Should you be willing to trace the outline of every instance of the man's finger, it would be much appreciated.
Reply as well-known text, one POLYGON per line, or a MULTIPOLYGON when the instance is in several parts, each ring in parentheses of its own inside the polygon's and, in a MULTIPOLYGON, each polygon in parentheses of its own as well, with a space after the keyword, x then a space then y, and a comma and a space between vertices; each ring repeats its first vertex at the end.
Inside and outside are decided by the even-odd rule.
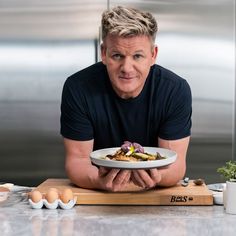
POLYGON ((117 176, 115 177, 114 182, 115 185, 119 185, 123 183, 124 181, 128 179, 129 181, 130 177, 130 171, 128 170, 121 170, 117 176))
POLYGON ((100 177, 104 177, 110 170, 109 168, 101 167, 99 169, 99 175, 100 177))
POLYGON ((104 177, 105 181, 109 182, 113 182, 120 170, 121 169, 110 169, 104 177))
POLYGON ((131 175, 131 171, 129 171, 126 176, 127 177, 123 179, 125 180, 123 180, 122 185, 125 185, 130 182, 131 175))
POLYGON ((142 180, 145 186, 143 187, 147 188, 151 188, 155 186, 156 182, 155 183, 156 179, 154 180, 151 176, 151 172, 157 179, 156 174, 157 176, 157 172, 153 172, 150 170, 149 169, 149 174, 147 170, 137 170, 137 173, 142 180))
POLYGON ((156 169, 150 169, 149 172, 151 177, 153 181, 157 184, 161 181, 161 176, 158 170, 156 169))
POLYGON ((145 188, 146 186, 143 180, 140 176, 138 172, 139 171, 133 171, 132 175, 133 173, 133 176, 134 180, 135 179, 134 183, 136 183, 136 185, 141 186, 139 187, 145 188))

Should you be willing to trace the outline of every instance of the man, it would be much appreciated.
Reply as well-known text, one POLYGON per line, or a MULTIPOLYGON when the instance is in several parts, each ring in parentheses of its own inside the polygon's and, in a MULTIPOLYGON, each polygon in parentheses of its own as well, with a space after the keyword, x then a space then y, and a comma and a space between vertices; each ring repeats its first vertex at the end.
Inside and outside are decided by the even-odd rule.
POLYGON ((157 22, 151 14, 134 9, 122 7, 116 7, 103 13, 102 18, 102 36, 101 55, 102 61, 76 73, 67 79, 63 88, 61 110, 61 133, 64 138, 66 157, 65 167, 70 180, 80 187, 113 191, 122 191, 131 182, 143 188, 151 188, 157 186, 170 186, 175 184, 184 176, 186 168, 186 155, 190 137, 191 121, 191 91, 186 81, 170 71, 160 66, 155 64, 158 50, 155 41, 157 30, 157 22), (145 170, 127 170, 99 168, 91 164, 89 155, 93 150, 111 147, 121 146, 124 141, 136 142, 144 146, 156 146, 176 151, 178 156, 174 163, 164 168, 145 170))

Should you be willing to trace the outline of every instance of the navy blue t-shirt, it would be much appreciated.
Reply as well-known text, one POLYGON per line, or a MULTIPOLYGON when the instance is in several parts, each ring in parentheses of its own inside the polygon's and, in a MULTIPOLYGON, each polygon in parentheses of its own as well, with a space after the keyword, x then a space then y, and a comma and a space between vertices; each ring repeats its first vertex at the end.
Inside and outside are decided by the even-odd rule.
POLYGON ((168 140, 174 140, 186 137, 190 135, 191 126, 192 100, 190 87, 186 81, 172 72, 158 65, 153 65, 150 70, 149 74, 142 91, 137 97, 129 99, 122 99, 115 93, 111 85, 105 65, 99 62, 74 74, 67 79, 63 87, 61 107, 61 135, 69 139, 82 141, 94 139, 94 150, 104 148, 121 146, 124 141, 138 142, 143 146, 157 146, 157 141, 158 137, 168 140))

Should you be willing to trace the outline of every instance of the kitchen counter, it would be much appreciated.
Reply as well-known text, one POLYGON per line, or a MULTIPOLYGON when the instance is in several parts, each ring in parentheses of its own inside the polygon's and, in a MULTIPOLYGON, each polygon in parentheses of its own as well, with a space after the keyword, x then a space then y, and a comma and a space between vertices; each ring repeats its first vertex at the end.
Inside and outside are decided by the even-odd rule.
POLYGON ((57 210, 41 209, 31 209, 26 198, 22 198, 20 201, 8 206, 0 206, 0 235, 5 236, 44 235, 56 236, 73 235, 87 236, 92 235, 107 235, 111 236, 122 235, 137 236, 162 235, 160 236, 171 235, 187 236, 196 235, 224 235, 231 236, 235 235, 236 229, 236 215, 226 214, 222 206, 129 206, 104 206, 78 205, 69 210, 55 209, 57 210))

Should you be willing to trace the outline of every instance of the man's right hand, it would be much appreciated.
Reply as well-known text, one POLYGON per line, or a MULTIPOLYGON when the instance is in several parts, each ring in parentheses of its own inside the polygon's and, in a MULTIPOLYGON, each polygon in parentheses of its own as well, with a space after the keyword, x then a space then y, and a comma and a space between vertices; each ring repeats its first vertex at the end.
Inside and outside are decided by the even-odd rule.
POLYGON ((126 186, 130 183, 131 173, 131 171, 129 170, 112 169, 108 168, 100 167, 99 170, 99 180, 100 188, 105 190, 113 192, 125 190, 126 186))

